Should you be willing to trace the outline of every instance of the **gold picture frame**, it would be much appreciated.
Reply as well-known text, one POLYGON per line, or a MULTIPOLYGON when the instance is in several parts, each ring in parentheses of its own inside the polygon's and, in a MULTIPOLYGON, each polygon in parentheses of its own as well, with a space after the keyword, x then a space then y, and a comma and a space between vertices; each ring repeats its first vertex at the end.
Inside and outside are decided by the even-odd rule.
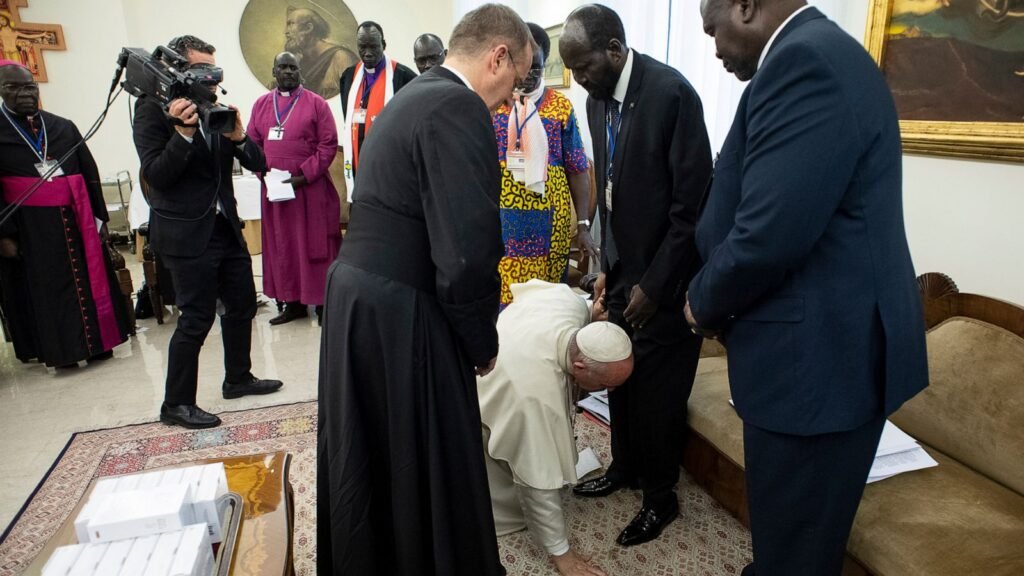
MULTIPOLYGON (((972 101, 973 95, 966 91, 958 93, 954 75, 959 74, 966 76, 975 71, 988 77, 995 73, 995 63, 979 57, 975 70, 966 72, 941 66, 944 57, 941 50, 959 42, 955 32, 933 34, 916 26, 919 22, 940 27, 959 16, 938 12, 949 9, 949 3, 935 2, 932 8, 921 8, 926 3, 903 0, 870 0, 865 43, 869 52, 886 75, 900 111, 900 122, 904 152, 990 160, 1024 162, 1024 114, 1016 121, 976 121, 968 117, 984 112, 954 103, 972 101), (932 99, 949 100, 945 109, 930 108, 914 98, 932 88, 932 99), (914 79, 924 79, 931 85, 923 90, 912 90, 914 79), (951 81, 943 86, 942 75, 948 70, 951 81), (905 76, 896 75, 895 70, 914 72, 905 76), (936 118, 907 118, 935 114, 936 118), (900 9, 894 23, 894 6, 900 9), (930 60, 919 60, 932 54, 937 55, 930 60), (890 45, 898 41, 898 52, 890 45), (942 118, 955 114, 955 118, 942 118)), ((1010 22, 1013 36, 1009 41, 1016 45, 1024 28, 1024 15, 1001 9, 1020 0, 977 0, 979 6, 963 18, 985 17, 988 9, 994 10, 989 19, 1021 18, 1020 23, 1010 22)), ((1016 86, 1014 78, 998 78, 997 86, 1016 86)), ((957 44, 985 53, 983 49, 974 44, 970 42, 957 44)), ((1024 82, 1024 71, 1010 70, 1010 74, 1016 74, 1024 82)), ((1012 104, 1002 112, 1017 113, 1012 104)), ((977 28, 965 27, 973 34, 978 34, 977 28)), ((1004 97, 1000 91, 993 99, 1004 97)), ((997 74, 1007 74, 1004 67, 997 74)), ((1024 54, 1024 42, 1019 47, 1024 54)), ((982 90, 975 83, 973 89, 982 90)))
POLYGON ((551 42, 551 48, 545 63, 544 78, 545 86, 553 88, 569 88, 571 80, 571 72, 566 69, 559 53, 559 41, 562 34, 564 24, 558 24, 544 29, 548 35, 551 42))

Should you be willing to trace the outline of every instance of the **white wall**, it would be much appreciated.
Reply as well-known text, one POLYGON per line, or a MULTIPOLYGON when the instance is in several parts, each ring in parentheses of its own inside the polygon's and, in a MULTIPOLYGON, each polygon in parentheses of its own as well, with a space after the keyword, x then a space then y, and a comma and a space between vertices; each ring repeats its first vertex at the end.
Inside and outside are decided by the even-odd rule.
MULTIPOLYGON (((193 34, 215 45, 218 65, 225 69, 225 88, 230 92, 220 101, 240 106, 246 123, 252 103, 265 91, 244 61, 238 39, 238 26, 246 0, 124 0, 34 0, 19 12, 24 21, 62 24, 68 49, 63 52, 44 51, 50 82, 40 85, 43 104, 47 110, 73 120, 84 132, 99 114, 115 67, 115 60, 122 46, 144 47, 148 51, 180 34, 193 34)), ((423 32, 434 32, 446 40, 452 27, 452 4, 446 1, 426 2, 415 0, 346 0, 357 21, 374 20, 384 28, 390 55, 413 69, 412 46, 414 39, 423 32)), ((132 141, 127 108, 127 95, 122 93, 101 130, 89 144, 105 178, 125 169, 137 174, 138 160, 132 141)), ((340 117, 338 97, 331 101, 333 110, 340 117)))
MULTIPOLYGON (((982 294, 1024 305, 1024 199, 1024 164, 971 161, 909 154, 904 156, 904 206, 908 236, 917 273, 942 272, 952 277, 962 291, 982 294)), ((863 39, 868 11, 866 2, 846 2, 838 22, 854 37, 863 39)))

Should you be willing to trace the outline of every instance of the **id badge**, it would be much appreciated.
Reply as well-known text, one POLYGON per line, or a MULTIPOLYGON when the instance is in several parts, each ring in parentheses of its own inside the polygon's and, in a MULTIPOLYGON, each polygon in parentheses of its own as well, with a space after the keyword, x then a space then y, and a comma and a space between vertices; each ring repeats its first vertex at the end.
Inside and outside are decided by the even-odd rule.
POLYGON ((613 203, 612 199, 613 195, 613 186, 611 181, 607 181, 605 192, 606 202, 606 209, 610 212, 613 208, 613 203))
MULTIPOLYGON (((34 164, 41 178, 46 175, 53 166, 58 163, 54 160, 48 160, 34 164)), ((49 179, 56 177, 64 176, 62 168, 58 167, 49 177, 49 179)))
POLYGON ((367 116, 367 109, 357 108, 354 113, 353 118, 353 123, 358 124, 365 124, 367 116))
POLYGON ((270 132, 268 136, 268 140, 273 141, 280 141, 284 139, 284 129, 280 127, 275 127, 270 130, 270 132))
POLYGON ((506 162, 506 166, 512 174, 514 179, 519 182, 525 182, 526 160, 525 153, 522 151, 513 151, 515 150, 507 152, 506 162))

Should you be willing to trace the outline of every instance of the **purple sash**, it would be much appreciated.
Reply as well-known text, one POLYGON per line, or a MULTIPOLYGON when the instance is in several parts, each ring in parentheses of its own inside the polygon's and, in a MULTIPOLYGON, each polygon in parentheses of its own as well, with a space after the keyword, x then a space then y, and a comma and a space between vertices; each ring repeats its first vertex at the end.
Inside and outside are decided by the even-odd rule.
MULTIPOLYGON (((24 206, 41 207, 53 207, 70 206, 75 216, 85 252, 85 262, 97 316, 103 350, 109 351, 122 342, 115 316, 101 243, 84 178, 79 174, 57 177, 45 183, 23 203, 24 206)), ((1 177, 0 181, 5 201, 11 204, 17 203, 28 189, 38 180, 34 177, 1 177)))

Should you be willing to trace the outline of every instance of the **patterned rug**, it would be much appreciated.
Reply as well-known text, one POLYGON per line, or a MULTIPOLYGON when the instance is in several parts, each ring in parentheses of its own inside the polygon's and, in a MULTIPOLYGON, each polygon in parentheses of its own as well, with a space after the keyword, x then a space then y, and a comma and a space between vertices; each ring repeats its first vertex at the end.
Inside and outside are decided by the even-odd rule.
MULTIPOLYGON (((12 576, 22 573, 74 508, 92 478, 127 473, 206 458, 288 450, 293 456, 290 478, 296 497, 295 562, 297 576, 315 575, 315 454, 316 402, 312 402, 222 414, 223 426, 212 430, 186 431, 154 423, 76 434, 0 541, 0 576, 12 576)), ((606 499, 578 499, 566 493, 565 504, 574 547, 589 555, 611 575, 622 576, 713 576, 738 574, 751 558, 749 533, 701 489, 684 476, 678 488, 682 516, 655 542, 624 549, 613 541, 639 508, 640 492, 622 491, 606 499)), ((558 573, 524 531, 499 539, 501 558, 511 576, 553 575, 558 573)), ((576 419, 580 447, 591 446, 606 464, 609 460, 609 431, 585 418, 576 419)))

